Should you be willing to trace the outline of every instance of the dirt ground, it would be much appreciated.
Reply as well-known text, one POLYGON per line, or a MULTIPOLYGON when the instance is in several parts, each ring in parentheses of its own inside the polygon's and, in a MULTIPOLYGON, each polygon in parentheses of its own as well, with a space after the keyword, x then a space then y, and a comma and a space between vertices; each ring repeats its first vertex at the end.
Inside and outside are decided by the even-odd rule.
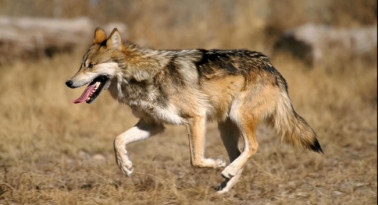
MULTIPOLYGON (((65 87, 64 82, 75 71, 81 56, 77 53, 57 56, 51 59, 42 59, 35 62, 22 61, 0 67, 0 110, 1 114, 0 133, 1 138, 0 149, 0 204, 290 204, 375 204, 377 200, 377 141, 376 70, 374 65, 366 67, 363 62, 358 60, 345 72, 332 73, 320 68, 305 71, 303 63, 284 55, 279 55, 272 60, 287 79, 292 100, 295 108, 313 127, 317 132, 325 153, 324 155, 294 148, 284 143, 267 128, 262 125, 257 132, 260 148, 248 163, 240 181, 228 194, 217 196, 212 187, 222 181, 220 170, 194 168, 190 167, 188 144, 184 127, 176 126, 167 126, 166 132, 145 141, 134 143, 127 147, 135 165, 135 174, 130 178, 125 177, 115 164, 112 145, 114 137, 133 125, 137 121, 131 114, 129 108, 114 101, 107 93, 103 93, 93 104, 72 104, 71 100, 80 95, 82 89, 72 90, 65 87)), ((226 158, 226 154, 214 123, 209 123, 206 156, 226 158)))
MULTIPOLYGON (((179 1, 159 1, 160 4, 143 1, 133 4, 128 1, 109 1, 114 3, 108 8, 101 0, 97 10, 116 9, 126 4, 132 6, 125 8, 126 12, 111 13, 91 12, 84 6, 74 6, 76 1, 63 1, 62 17, 73 17, 87 14, 100 22, 120 20, 121 13, 129 27, 130 40, 157 48, 243 48, 262 51, 270 56, 273 64, 287 80, 291 99, 297 112, 306 119, 316 132, 325 154, 319 154, 287 145, 266 126, 262 125, 256 131, 260 149, 248 162, 240 180, 230 192, 223 195, 216 195, 212 187, 222 182, 221 170, 194 168, 190 165, 188 141, 184 127, 167 125, 166 131, 145 141, 130 144, 127 148, 136 170, 131 178, 124 176, 115 163, 113 147, 113 138, 136 123, 129 108, 114 101, 107 92, 103 92, 92 104, 72 104, 72 100, 80 95, 84 88, 71 90, 63 83, 77 71, 86 48, 80 48, 70 53, 57 54, 51 58, 18 59, 0 65, 0 204, 204 204, 377 204, 377 48, 361 56, 349 55, 342 57, 330 52, 322 63, 312 66, 304 64, 301 60, 284 53, 276 53, 271 50, 272 43, 279 33, 287 28, 311 21, 342 27, 376 23, 376 1, 373 13, 370 1, 357 1, 362 3, 347 4, 342 1, 318 1, 318 10, 308 12, 301 7, 305 4, 290 0, 279 3, 272 1, 238 1, 234 4, 227 1, 217 4, 207 1, 199 6, 200 0, 192 4, 179 1), (274 11, 269 17, 264 12, 268 7, 274 11), (223 12, 233 10, 231 14, 223 12)), ((48 6, 53 1, 39 0, 33 7, 5 0, 0 2, 0 14, 18 16, 22 14, 33 16, 52 16, 48 6)), ((212 122, 208 126, 206 156, 227 159, 225 150, 220 139, 216 124, 212 122)))

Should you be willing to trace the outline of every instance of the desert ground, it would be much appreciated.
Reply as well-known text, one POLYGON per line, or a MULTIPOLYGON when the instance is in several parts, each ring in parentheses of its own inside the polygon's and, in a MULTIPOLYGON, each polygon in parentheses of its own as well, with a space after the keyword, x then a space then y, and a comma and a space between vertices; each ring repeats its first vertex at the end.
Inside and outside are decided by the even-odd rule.
MULTIPOLYGON (((137 120, 131 113, 130 108, 113 100, 107 92, 103 92, 92 104, 73 104, 72 100, 80 95, 84 88, 70 89, 63 83, 76 72, 92 36, 85 45, 70 52, 59 53, 51 57, 38 57, 17 59, 0 64, 0 204, 208 204, 377 204, 377 47, 364 54, 341 56, 332 52, 320 63, 309 65, 287 53, 271 51, 271 40, 277 36, 265 34, 267 28, 277 24, 276 31, 302 23, 296 18, 288 17, 286 21, 282 20, 287 12, 278 11, 286 5, 267 5, 277 10, 277 16, 269 17, 263 22, 245 19, 252 16, 247 10, 258 11, 260 7, 254 3, 238 2, 233 9, 237 10, 234 17, 228 17, 224 11, 227 7, 217 5, 198 11, 202 16, 188 18, 192 4, 185 7, 176 6, 174 10, 164 7, 177 1, 162 1, 161 5, 127 2, 131 5, 128 9, 133 11, 126 15, 131 40, 159 49, 186 48, 244 48, 261 51, 270 56, 272 62, 288 82, 290 96, 297 112, 304 117, 317 133, 324 155, 292 147, 284 142, 268 127, 262 124, 257 131, 259 150, 248 162, 239 183, 228 193, 221 195, 216 194, 213 187, 222 182, 221 169, 194 168, 190 165, 188 141, 185 127, 166 125, 166 131, 147 140, 130 144, 127 148, 135 167, 135 172, 131 178, 124 176, 115 163, 113 147, 113 138, 135 124, 137 120), (151 16, 159 11, 165 14, 155 19, 151 16), (187 23, 176 24, 172 19, 187 23)), ((206 156, 227 159, 226 151, 222 144, 215 122, 210 122, 207 128, 206 156)), ((336 10, 330 22, 337 26, 356 26, 369 23, 370 13, 366 11, 362 17, 336 10)), ((23 8, 14 6, 11 1, 0 1, 1 14, 19 16, 23 8)), ((65 6, 63 10, 63 17, 72 17, 83 11, 71 10, 73 6, 65 6)), ((293 11, 301 15, 308 15, 296 6, 293 11)), ((341 7, 348 12, 347 8, 367 8, 359 5, 341 7)), ((97 18, 100 23, 107 20, 104 15, 97 18)), ((110 15, 109 20, 120 20, 110 15)), ((376 5, 375 1, 375 19, 371 20, 376 23, 376 5)), ((336 8, 328 4, 325 8, 336 8)), ((51 14, 41 12, 45 17, 51 14)), ((36 16, 35 12, 26 14, 36 16)), ((294 1, 287 1, 292 5, 294 1)))

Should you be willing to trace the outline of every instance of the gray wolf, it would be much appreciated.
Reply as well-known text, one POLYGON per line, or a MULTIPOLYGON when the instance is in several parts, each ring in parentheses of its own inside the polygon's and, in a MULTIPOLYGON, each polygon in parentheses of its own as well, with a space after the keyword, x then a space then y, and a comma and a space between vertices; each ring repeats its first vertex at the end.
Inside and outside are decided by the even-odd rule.
POLYGON ((196 167, 205 167, 216 168, 225 167, 221 173, 225 180, 218 186, 218 193, 227 192, 238 180, 247 161, 258 150, 258 143, 255 137, 255 131, 259 122, 267 122, 276 130, 277 134, 291 144, 300 146, 316 152, 323 152, 315 133, 305 120, 295 112, 288 94, 287 83, 280 73, 274 68, 267 56, 259 52, 246 50, 209 50, 201 49, 179 50, 159 50, 142 48, 130 42, 123 43, 119 32, 115 28, 107 38, 105 31, 99 28, 95 32, 93 43, 83 57, 79 71, 73 77, 66 81, 66 85, 71 88, 76 88, 89 84, 82 94, 74 103, 93 102, 103 90, 108 90, 113 98, 131 107, 133 114, 140 120, 137 124, 115 138, 114 145, 116 161, 123 173, 129 176, 133 173, 133 166, 125 146, 132 142, 145 139, 164 130, 164 124, 170 124, 185 125, 189 136, 189 145, 191 164, 196 167), (204 150, 205 146, 205 130, 206 122, 212 120, 218 122, 221 138, 229 156, 230 163, 226 167, 226 162, 220 159, 206 158, 204 150), (239 137, 244 143, 244 150, 239 150, 238 145, 239 137))

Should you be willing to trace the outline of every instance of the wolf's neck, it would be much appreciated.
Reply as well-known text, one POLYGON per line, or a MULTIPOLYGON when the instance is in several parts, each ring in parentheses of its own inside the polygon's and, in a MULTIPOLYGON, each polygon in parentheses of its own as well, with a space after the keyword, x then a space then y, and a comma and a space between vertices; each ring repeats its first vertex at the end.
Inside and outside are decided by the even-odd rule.
POLYGON ((121 56, 117 56, 117 60, 120 70, 116 74, 109 87, 110 95, 119 101, 128 104, 136 99, 153 98, 150 88, 154 82, 154 79, 157 74, 162 71, 165 66, 169 63, 169 55, 173 55, 173 52, 141 48, 133 44, 125 44, 122 51, 121 56))
POLYGON ((124 59, 120 64, 122 65, 121 70, 125 78, 129 80, 133 79, 139 82, 141 81, 150 80, 169 63, 169 56, 174 54, 168 51, 157 50, 144 48, 140 48, 134 44, 129 43, 124 45, 123 51, 122 51, 124 59))
POLYGON ((128 43, 124 44, 123 49, 122 51, 127 62, 129 66, 137 66, 141 67, 149 65, 150 66, 156 66, 161 63, 169 52, 160 50, 157 50, 149 48, 143 48, 136 45, 132 43, 128 43))

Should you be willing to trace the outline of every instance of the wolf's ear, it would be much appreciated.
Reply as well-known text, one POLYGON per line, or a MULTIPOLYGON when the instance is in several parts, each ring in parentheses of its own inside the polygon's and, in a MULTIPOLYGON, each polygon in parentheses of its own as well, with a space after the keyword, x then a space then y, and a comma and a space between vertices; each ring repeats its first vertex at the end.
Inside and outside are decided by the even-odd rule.
POLYGON ((106 40, 106 34, 104 30, 100 28, 96 28, 95 30, 94 37, 94 43, 99 43, 97 44, 104 42, 102 41, 106 40))
POLYGON ((120 50, 122 49, 122 42, 120 34, 118 30, 116 29, 118 28, 114 28, 109 37, 106 44, 108 48, 112 48, 120 50))

